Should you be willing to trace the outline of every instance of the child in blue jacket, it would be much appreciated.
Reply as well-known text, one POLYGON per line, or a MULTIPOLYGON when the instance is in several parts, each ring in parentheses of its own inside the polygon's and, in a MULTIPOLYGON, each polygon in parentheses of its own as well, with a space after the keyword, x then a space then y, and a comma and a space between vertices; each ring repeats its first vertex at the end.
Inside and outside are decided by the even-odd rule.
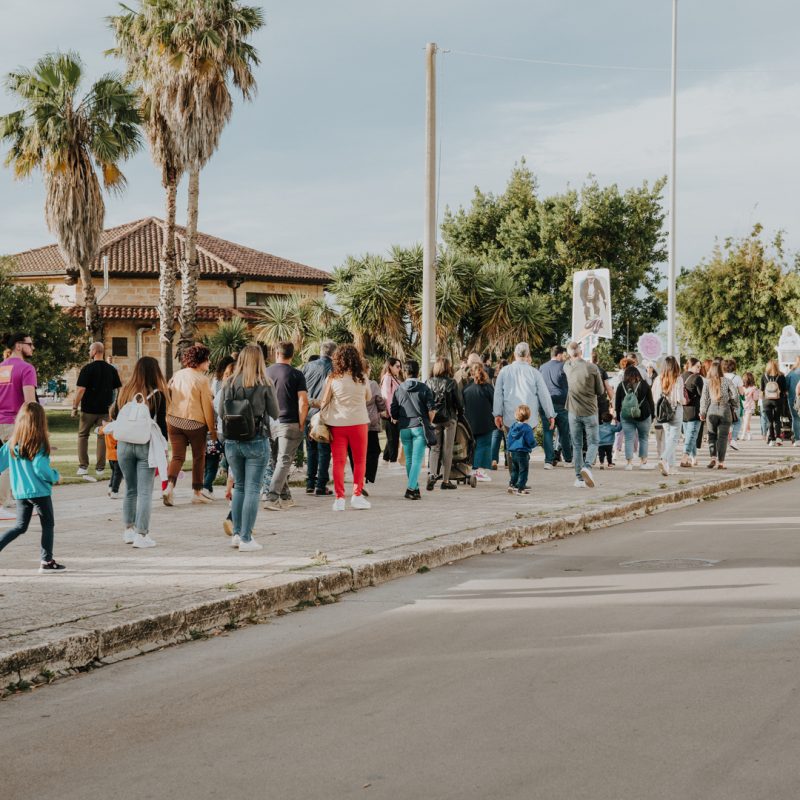
POLYGON ((526 487, 529 470, 530 452, 536 445, 533 430, 527 421, 531 415, 531 410, 526 404, 520 404, 515 411, 516 421, 508 431, 506 439, 506 448, 511 457, 511 467, 510 482, 508 490, 508 494, 526 495, 531 493, 526 487))
POLYGON ((37 402, 28 402, 23 405, 17 415, 11 437, 0 450, 0 473, 9 470, 12 492, 16 499, 17 517, 15 525, 0 536, 0 551, 27 530, 35 508, 38 513, 42 529, 41 542, 41 562, 39 572, 43 574, 52 574, 63 571, 65 567, 55 561, 53 556, 54 516, 51 496, 52 486, 60 481, 59 473, 50 466, 50 448, 45 410, 37 402))
POLYGON ((615 423, 611 414, 606 411, 601 416, 601 422, 599 426, 599 451, 600 469, 603 469, 604 459, 606 462, 606 468, 610 469, 614 467, 613 460, 613 449, 614 439, 617 433, 623 429, 620 422, 615 423))

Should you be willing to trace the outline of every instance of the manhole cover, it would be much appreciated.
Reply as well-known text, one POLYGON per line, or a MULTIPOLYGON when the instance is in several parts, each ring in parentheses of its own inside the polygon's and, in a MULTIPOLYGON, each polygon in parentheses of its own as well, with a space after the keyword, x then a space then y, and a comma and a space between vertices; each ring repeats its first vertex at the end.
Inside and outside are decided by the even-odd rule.
POLYGON ((627 568, 650 569, 681 569, 704 568, 716 566, 719 562, 718 560, 703 559, 697 558, 676 558, 674 559, 657 559, 622 562, 619 566, 627 568))

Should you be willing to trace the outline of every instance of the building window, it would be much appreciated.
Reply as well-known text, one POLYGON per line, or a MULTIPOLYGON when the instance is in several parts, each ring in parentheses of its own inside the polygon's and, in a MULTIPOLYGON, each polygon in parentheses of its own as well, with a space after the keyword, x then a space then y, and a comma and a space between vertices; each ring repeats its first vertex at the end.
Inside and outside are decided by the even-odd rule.
POLYGON ((271 298, 284 297, 287 295, 274 293, 268 293, 246 292, 245 298, 246 306, 258 306, 262 305, 271 298))
POLYGON ((128 353, 128 341, 127 337, 112 337, 112 356, 127 357, 128 353))

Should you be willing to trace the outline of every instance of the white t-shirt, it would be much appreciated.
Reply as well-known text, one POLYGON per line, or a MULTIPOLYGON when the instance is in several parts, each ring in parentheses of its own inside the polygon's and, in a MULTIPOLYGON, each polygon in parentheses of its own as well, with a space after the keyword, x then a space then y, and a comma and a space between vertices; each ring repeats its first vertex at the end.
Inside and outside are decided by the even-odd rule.
MULTIPOLYGON (((682 405, 684 401, 684 383, 682 377, 678 377, 666 396, 672 405, 682 405)), ((661 376, 659 375, 654 380, 652 390, 653 399, 657 404, 658 398, 662 395, 661 384, 661 376)))

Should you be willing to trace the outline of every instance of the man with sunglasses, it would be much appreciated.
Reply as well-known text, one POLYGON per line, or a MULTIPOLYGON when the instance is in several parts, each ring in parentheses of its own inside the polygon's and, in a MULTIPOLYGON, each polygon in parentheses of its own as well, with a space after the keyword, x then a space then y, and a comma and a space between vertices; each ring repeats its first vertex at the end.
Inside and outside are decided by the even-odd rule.
MULTIPOLYGON (((0 445, 6 442, 12 433, 16 416, 23 403, 36 401, 37 374, 34 366, 28 362, 32 357, 35 347, 29 334, 17 333, 8 338, 7 346, 10 351, 10 356, 0 363, 0 445)), ((4 471, 0 477, 0 520, 16 519, 16 512, 10 512, 4 507, 11 502, 9 471, 4 471)))

